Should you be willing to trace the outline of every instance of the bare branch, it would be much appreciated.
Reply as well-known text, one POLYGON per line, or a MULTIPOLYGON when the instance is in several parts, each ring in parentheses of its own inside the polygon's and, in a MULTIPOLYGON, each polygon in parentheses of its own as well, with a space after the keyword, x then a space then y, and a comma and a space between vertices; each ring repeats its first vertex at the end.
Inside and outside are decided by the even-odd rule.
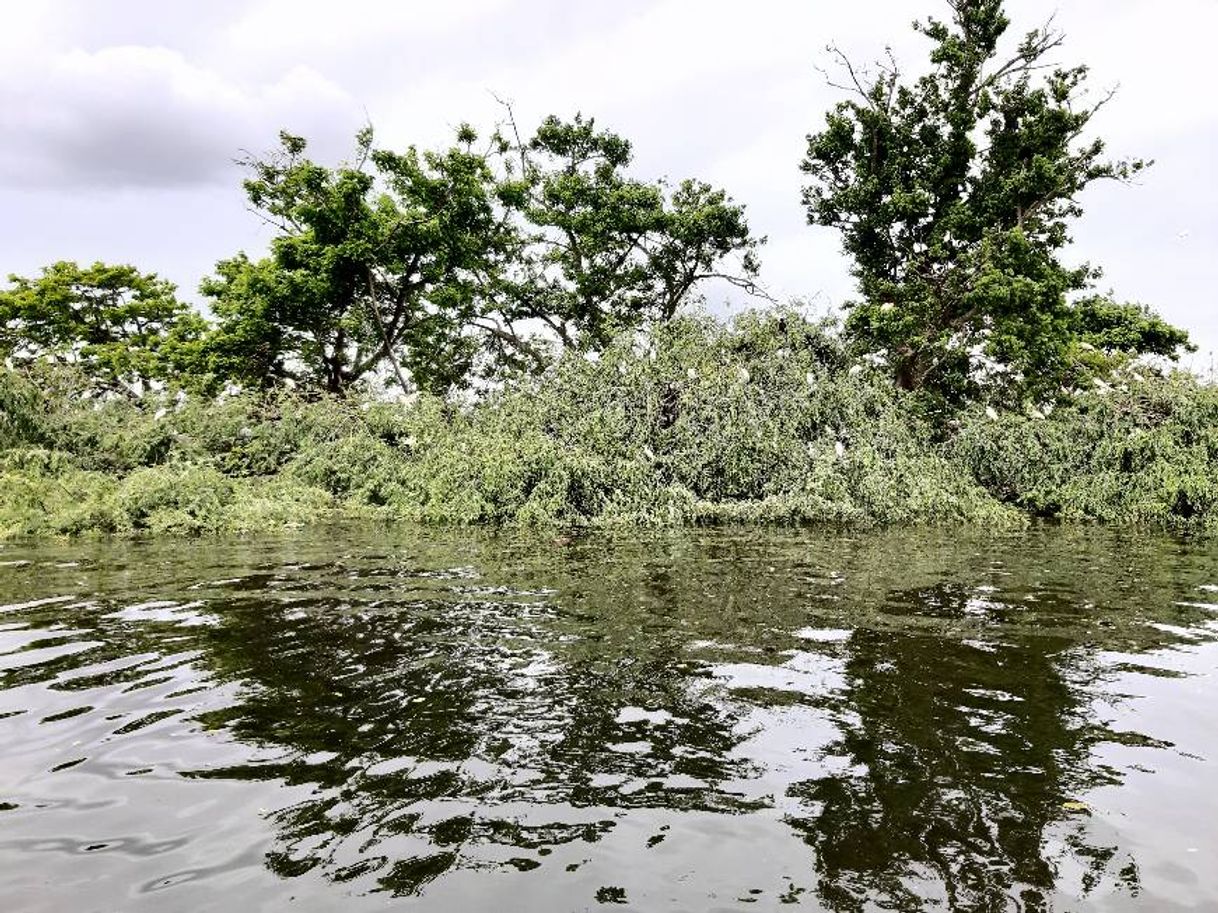
POLYGON ((506 110, 508 122, 513 132, 520 157, 522 170, 522 177, 527 178, 529 174, 526 152, 514 113, 512 102, 501 97, 493 91, 489 92, 493 99, 506 110))
POLYGON ((368 266, 367 271, 367 278, 369 289, 369 301, 373 315, 382 336, 382 346, 381 350, 389 362, 404 393, 408 395, 411 391, 409 384, 397 359, 393 352, 392 340, 388 332, 377 302, 377 288, 372 268, 368 266))
POLYGON ((1026 75, 1037 71, 1054 68, 1055 64, 1039 62, 1045 55, 1061 47, 1065 39, 1064 33, 1055 30, 1053 26, 1055 18, 1055 14, 1046 21, 1045 25, 1026 36, 1017 53, 998 67, 994 72, 979 79, 973 93, 974 100, 984 90, 1013 75, 1026 75))

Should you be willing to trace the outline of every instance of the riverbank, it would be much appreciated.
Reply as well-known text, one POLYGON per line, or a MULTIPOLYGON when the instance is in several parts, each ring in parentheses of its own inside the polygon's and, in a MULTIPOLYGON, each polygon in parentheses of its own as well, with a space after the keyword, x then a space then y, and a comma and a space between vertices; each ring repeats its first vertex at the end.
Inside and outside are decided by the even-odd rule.
POLYGON ((166 393, 135 398, 97 396, 64 370, 0 374, 0 537, 258 532, 336 519, 377 518, 427 523, 574 526, 680 525, 727 522, 892 524, 963 523, 1008 527, 1039 518, 1101 523, 1206 526, 1218 523, 1218 391, 1186 375, 1158 376, 1131 368, 1115 382, 1065 396, 1057 403, 1006 409, 976 404, 950 416, 932 414, 868 364, 852 360, 828 327, 774 315, 748 315, 728 327, 708 319, 681 319, 641 337, 622 338, 594 361, 570 357, 540 376, 509 380, 499 391, 457 401, 309 398, 293 391, 208 398, 166 393))

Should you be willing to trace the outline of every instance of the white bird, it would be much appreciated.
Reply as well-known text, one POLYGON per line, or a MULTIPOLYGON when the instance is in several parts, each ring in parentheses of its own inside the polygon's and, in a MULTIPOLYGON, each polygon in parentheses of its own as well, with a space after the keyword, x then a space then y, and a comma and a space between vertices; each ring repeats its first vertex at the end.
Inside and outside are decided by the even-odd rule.
POLYGON ((999 416, 996 410, 991 406, 986 405, 985 410, 985 415, 992 420, 997 420, 999 416))
POLYGON ((849 369, 848 374, 850 376, 856 376, 861 373, 863 369, 861 365, 855 364, 849 369))
POLYGON ((841 440, 837 440, 834 447, 837 458, 840 459, 844 456, 845 452, 845 445, 841 440))
POLYGON ((690 380, 697 380, 698 376, 696 369, 690 367, 687 372, 687 375, 690 380))

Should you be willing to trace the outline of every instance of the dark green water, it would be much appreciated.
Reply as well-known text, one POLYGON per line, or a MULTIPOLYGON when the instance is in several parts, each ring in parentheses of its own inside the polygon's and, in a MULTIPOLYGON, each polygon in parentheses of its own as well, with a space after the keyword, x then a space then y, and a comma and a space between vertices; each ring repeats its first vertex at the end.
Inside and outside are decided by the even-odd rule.
POLYGON ((1218 550, 1214 543, 1098 530, 1043 530, 996 538, 953 531, 862 534, 719 532, 562 542, 506 536, 373 530, 254 542, 80 544, 0 549, 0 910, 19 911, 431 910, 436 911, 729 910, 1218 911, 1218 550))

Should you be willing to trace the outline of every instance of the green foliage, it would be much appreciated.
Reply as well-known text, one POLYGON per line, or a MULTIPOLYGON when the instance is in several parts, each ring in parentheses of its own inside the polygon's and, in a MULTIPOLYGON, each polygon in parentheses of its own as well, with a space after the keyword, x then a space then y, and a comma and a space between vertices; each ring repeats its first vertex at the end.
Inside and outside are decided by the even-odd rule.
POLYGON ((672 525, 725 522, 890 524, 964 522, 1003 526, 1039 517, 1084 521, 1200 525, 1218 520, 1218 392, 1186 376, 1163 377, 1116 367, 1112 382, 1072 396, 1048 415, 966 407, 946 430, 922 417, 918 397, 894 387, 883 371, 852 360, 835 326, 785 310, 743 315, 728 327, 705 317, 681 317, 645 332, 620 335, 597 356, 569 352, 540 376, 522 378, 462 405, 426 394, 410 402, 306 397, 281 391, 216 397, 81 398, 78 372, 46 369, 33 383, 15 371, 0 372, 0 396, 21 404, 0 450, 0 536, 249 531, 356 516, 431 523, 590 526, 672 525))
MULTIPOLYGON (((1065 356, 1064 381, 1072 386, 1090 386, 1095 380, 1109 381, 1118 376, 1122 369, 1132 369, 1142 356, 1155 356, 1161 359, 1175 360, 1181 350, 1196 351, 1186 332, 1167 323, 1143 305, 1117 302, 1106 296, 1094 295, 1078 301, 1072 310, 1073 341, 1065 356)), ((1144 373, 1154 372, 1153 365, 1144 361, 1138 369, 1144 373)))
MULTIPOLYGON (((884 354, 898 384, 907 389, 928 389, 955 402, 982 393, 1011 402, 1053 394, 1081 365, 1071 354, 1097 320, 1093 304, 1070 305, 1069 295, 1085 288, 1098 272, 1087 266, 1069 267, 1062 260, 1070 221, 1082 214, 1078 195, 1095 180, 1129 180, 1149 163, 1105 160, 1103 141, 1083 138, 1101 104, 1085 100, 1086 67, 1053 67, 1046 61, 1063 43, 1060 35, 1048 29, 1030 31, 1006 59, 1000 45, 1009 25, 1001 0, 953 0, 951 22, 930 19, 915 26, 932 42, 929 73, 906 82, 891 58, 872 79, 841 55, 851 96, 827 115, 826 129, 810 137, 803 169, 810 179, 803 195, 810 223, 839 228, 864 299, 851 305, 847 329, 862 350, 884 354)), ((1126 351, 1174 355, 1187 336, 1150 315, 1154 329, 1124 337, 1126 351)))
POLYGON ((14 449, 0 453, 0 538, 36 535, 72 534, 90 531, 105 533, 119 532, 119 528, 110 512, 96 507, 112 496, 116 486, 115 479, 102 474, 84 471, 76 467, 70 455, 39 449, 14 449))
POLYGON ((483 141, 465 124, 445 149, 376 149, 370 128, 357 134, 354 161, 332 168, 309 159, 305 139, 283 132, 277 154, 246 160, 248 202, 276 231, 266 258, 229 257, 203 285, 214 324, 178 301, 172 284, 129 266, 53 264, 34 280, 14 276, 0 300, 0 535, 235 532, 356 515, 430 522, 573 526, 729 522, 1020 522, 1028 516, 1104 521, 1209 524, 1218 516, 1218 399, 1213 389, 1154 368, 1189 347, 1188 336, 1146 308, 1087 292, 1099 271, 1063 260, 1080 193, 1097 180, 1129 180, 1149 163, 1106 160, 1103 141, 1085 138, 1099 104, 1085 102, 1086 67, 1050 67, 1062 36, 1040 28, 1002 54, 1009 23, 1002 0, 950 0, 951 20, 915 24, 932 45, 927 73, 907 81, 891 59, 869 74, 838 53, 850 94, 807 141, 805 204, 810 223, 839 228, 863 297, 849 306, 844 330, 787 308, 745 315, 729 325, 687 314, 707 279, 757 293, 758 249, 741 205, 702 181, 643 180, 631 174, 632 144, 586 118, 547 118, 526 142, 513 120, 483 141), (383 388, 397 385, 404 399, 388 403, 383 388))
POLYGON ((1075 398, 1046 417, 1010 413, 993 420, 980 411, 970 411, 952 444, 953 456, 999 498, 1038 516, 1080 521, 1177 524, 1218 521, 1218 390, 1187 376, 1139 378, 1129 370, 1115 387, 1106 386, 1075 398))
POLYGON ((0 450, 15 446, 20 443, 36 440, 38 422, 37 413, 40 403, 39 391, 26 377, 13 371, 0 371, 0 450))
POLYGON ((287 478, 251 480, 227 477, 212 466, 175 464, 141 468, 121 477, 80 469, 71 455, 55 451, 28 449, 0 453, 0 538, 34 536, 96 534, 161 534, 184 535, 259 532, 320 521, 335 515, 333 499, 318 489, 300 485, 287 478))
POLYGON ((142 274, 132 266, 97 263, 85 268, 64 260, 45 268, 37 279, 9 276, 11 287, 0 291, 0 358, 18 366, 44 360, 75 365, 101 388, 125 391, 153 380, 175 379, 180 370, 181 353, 192 345, 205 328, 201 318, 175 297, 175 286, 151 273, 142 274))
POLYGON ((754 292, 759 241, 751 236, 742 206, 733 203, 724 192, 699 181, 685 180, 671 192, 664 182, 646 182, 626 175, 632 156, 631 144, 619 135, 596 128, 595 121, 577 115, 570 123, 549 116, 521 154, 528 190, 524 245, 506 313, 509 322, 533 318, 553 328, 566 348, 599 351, 617 334, 652 321, 670 320, 689 300, 698 283, 719 277, 754 292), (730 258, 739 258, 739 265, 726 265, 730 258))
POLYGON ((330 439, 305 448, 289 465, 287 471, 290 477, 328 492, 340 498, 373 507, 382 507, 402 497, 404 454, 365 430, 349 436, 330 439))
MULTIPOLYGON (((830 521, 886 522, 972 519, 998 521, 1002 513, 971 480, 957 475, 930 450, 930 429, 884 379, 871 372, 849 372, 843 349, 828 325, 809 322, 793 310, 742 316, 729 330, 708 319, 676 320, 641 338, 621 338, 596 361, 569 359, 527 396, 543 429, 558 439, 565 451, 588 450, 605 462, 628 455, 646 471, 649 487, 628 503, 615 502, 612 513, 632 522, 688 522, 754 519, 791 522, 830 521)), ((524 410, 524 404, 513 400, 502 409, 524 410)))
POLYGON ((392 369, 400 385, 442 391, 465 378, 474 350, 467 331, 482 283, 495 274, 512 235, 496 207, 497 186, 485 154, 472 150, 474 135, 464 128, 451 148, 431 153, 411 148, 400 154, 372 149, 372 131, 360 132, 355 163, 331 169, 305 158, 305 140, 283 133, 280 155, 248 162, 253 176, 244 183, 251 205, 279 230, 267 259, 253 263, 243 255, 219 263, 216 276, 201 287, 212 300, 220 325, 202 350, 206 371, 223 380, 236 379, 249 386, 267 386, 285 377, 338 394, 380 370, 392 369))
POLYGON ((403 390, 440 394, 466 384, 475 373, 542 369, 553 346, 597 350, 617 332, 654 320, 667 320, 692 299, 699 282, 718 277, 753 290, 757 251, 740 206, 709 185, 687 180, 675 189, 627 177, 630 143, 579 118, 567 124, 551 116, 528 144, 514 146, 496 132, 483 149, 469 126, 459 128, 454 146, 438 151, 373 149, 371 130, 359 133, 355 163, 330 169, 307 158, 305 140, 284 133, 279 154, 246 162, 253 175, 244 185, 253 208, 278 229, 269 257, 255 262, 242 255, 223 261, 204 286, 219 326, 188 353, 201 387, 212 390, 230 380, 255 389, 289 382, 342 395, 359 385, 391 376, 403 390), (724 265, 732 256, 740 259, 739 270, 724 265))

